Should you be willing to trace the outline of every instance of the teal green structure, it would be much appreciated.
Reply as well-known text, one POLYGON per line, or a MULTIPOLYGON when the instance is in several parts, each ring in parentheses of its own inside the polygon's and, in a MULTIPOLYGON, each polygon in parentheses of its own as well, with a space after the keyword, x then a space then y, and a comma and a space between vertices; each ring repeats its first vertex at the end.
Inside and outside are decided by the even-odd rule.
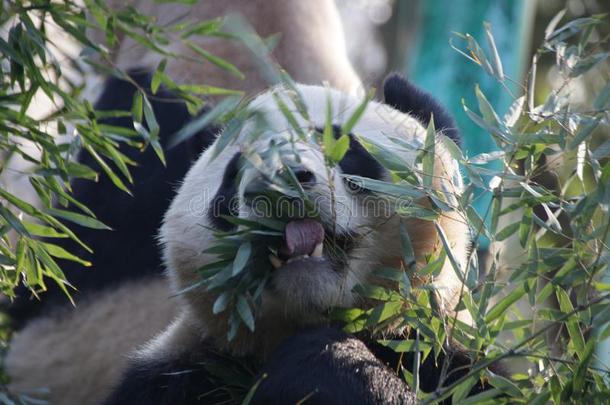
MULTIPOLYGON (((453 32, 468 33, 474 37, 484 49, 486 44, 484 22, 490 22, 495 42, 503 63, 505 76, 521 82, 528 60, 531 31, 533 21, 535 0, 454 0, 448 1, 420 0, 417 7, 410 0, 397 0, 398 13, 406 13, 418 10, 419 29, 415 38, 416 48, 410 53, 405 64, 408 75, 412 81, 438 98, 454 115, 464 140, 463 149, 468 157, 497 149, 492 138, 467 117, 462 105, 462 98, 471 110, 477 111, 477 103, 473 86, 478 83, 485 95, 501 116, 506 112, 512 102, 512 98, 493 77, 486 74, 481 67, 469 60, 451 47, 449 41, 451 37, 456 48, 465 49, 465 41, 453 34, 453 32)), ((485 213, 491 201, 490 193, 482 193, 480 189, 475 198, 475 208, 482 217, 485 213)), ((486 240, 479 240, 479 246, 485 248, 490 243, 486 240)))
MULTIPOLYGON (((417 48, 409 54, 405 65, 410 79, 442 101, 454 115, 464 140, 463 148, 468 157, 496 149, 493 140, 465 114, 462 105, 462 97, 471 109, 476 111, 477 105, 473 84, 478 83, 483 92, 499 114, 503 116, 512 102, 512 98, 493 77, 486 74, 483 69, 453 49, 449 43, 449 38, 453 38, 453 44, 465 50, 462 40, 451 32, 470 33, 484 49, 486 44, 483 22, 489 22, 503 65, 505 76, 522 83, 528 60, 531 32, 536 0, 421 0, 417 2, 406 0, 397 0, 398 13, 404 15, 415 9, 414 3, 418 3, 419 15, 417 19, 420 26, 415 41, 417 48)), ((605 367, 610 366, 610 339, 605 339, 596 349, 598 366, 605 367)), ((483 216, 492 199, 489 193, 479 192, 474 204, 479 214, 483 216)), ((489 240, 479 240, 479 248, 488 247, 489 240)), ((603 280, 610 283, 610 270, 603 280)), ((521 95, 518 89, 512 89, 516 96, 521 95)))

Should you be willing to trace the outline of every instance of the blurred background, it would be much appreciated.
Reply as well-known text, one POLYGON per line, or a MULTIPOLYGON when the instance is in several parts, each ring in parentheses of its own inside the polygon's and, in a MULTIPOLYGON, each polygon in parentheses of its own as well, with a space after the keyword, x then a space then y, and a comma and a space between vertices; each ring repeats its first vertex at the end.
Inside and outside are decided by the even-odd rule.
MULTIPOLYGON (((463 149, 468 157, 494 150, 493 140, 466 115, 462 103, 471 108, 477 104, 474 87, 477 83, 501 117, 515 99, 523 94, 521 84, 525 83, 532 57, 544 39, 545 29, 554 16, 565 9, 562 24, 577 18, 610 12, 610 0, 462 0, 442 1, 410 0, 336 0, 343 18, 349 55, 366 85, 379 88, 386 74, 393 71, 402 72, 418 85, 431 93, 445 105, 455 117, 464 140, 463 149), (455 33, 470 34, 484 47, 486 43, 484 22, 489 22, 507 77, 507 88, 503 88, 488 74, 453 48, 465 49, 465 41, 455 33)), ((608 59, 570 86, 571 103, 585 105, 592 91, 603 87, 609 76, 608 59)), ((536 105, 544 101, 552 90, 561 86, 563 79, 555 67, 553 56, 549 55, 538 60, 536 87, 536 105)), ((481 214, 489 204, 490 194, 479 194, 475 201, 476 210, 481 214)), ((593 34, 607 39, 610 29, 607 24, 593 34)), ((487 248, 488 241, 480 240, 481 248, 487 248)), ((599 139, 608 139, 607 126, 605 131, 599 139)))
MULTIPOLYGON (((610 2, 605 0, 455 0, 442 2, 419 0, 336 0, 343 19, 349 55, 361 76, 371 85, 378 85, 387 73, 393 71, 402 71, 417 79, 426 75, 423 71, 430 71, 430 76, 438 78, 440 69, 470 72, 470 77, 479 76, 478 69, 472 63, 449 56, 449 60, 440 58, 447 55, 452 32, 469 33, 483 43, 483 20, 491 23, 495 39, 504 63, 511 66, 512 79, 521 82, 532 55, 544 38, 544 30, 553 17, 565 9, 564 21, 595 14, 610 13, 610 2), (427 60, 436 61, 433 65, 426 65, 427 60), (456 66, 448 62, 458 62, 456 66)), ((540 87, 550 89, 556 72, 548 70, 552 61, 542 61, 544 80, 537 81, 540 87)), ((587 82, 579 93, 580 98, 585 98, 587 82)), ((459 91, 452 90, 452 94, 458 95, 459 91)), ((605 26, 605 35, 610 34, 605 26)), ((456 79, 460 74, 454 73, 456 79)), ((434 86, 433 81, 426 79, 434 86)))
MULTIPOLYGON (((496 150, 493 139, 466 115, 463 104, 476 110, 475 84, 477 84, 500 116, 505 114, 515 99, 526 92, 522 85, 527 82, 533 58, 545 39, 545 29, 557 14, 565 12, 558 26, 578 18, 610 13, 610 0, 459 0, 443 1, 409 0, 336 0, 343 17, 349 56, 366 85, 380 88, 384 77, 390 72, 397 71, 403 73, 418 85, 440 99, 455 117, 463 138, 463 150, 468 157, 496 150), (484 22, 489 23, 508 80, 504 88, 479 66, 453 48, 465 49, 465 40, 455 33, 470 34, 484 49, 487 44, 484 22)), ((610 78, 610 64, 607 58, 561 90, 568 96, 574 109, 590 109, 594 95, 604 87, 610 78)), ((478 241, 479 260, 483 262, 480 268, 482 278, 493 254, 501 254, 498 264, 500 279, 507 280, 527 255, 515 236, 491 245, 485 238, 478 241)), ((564 86, 565 79, 557 67, 554 53, 541 53, 537 62, 534 105, 542 105, 552 92, 564 86)), ((576 164, 576 154, 561 153, 551 162, 545 162, 549 169, 535 181, 558 193, 569 186, 567 181, 576 164)), ((479 189, 474 200, 475 209, 483 218, 490 204, 492 194, 479 189)), ((599 145, 610 138, 610 114, 606 113, 604 125, 599 125, 594 135, 594 143, 599 145)), ((592 40, 610 44, 610 17, 605 15, 606 23, 594 31, 592 40)), ((602 364, 610 362, 610 340, 598 345, 597 352, 602 364)), ((519 313, 526 317, 533 309, 524 299, 516 303, 519 313)), ((521 212, 515 212, 502 218, 505 224, 521 221, 521 212)), ((508 365, 513 371, 527 369, 530 365, 519 361, 508 365)), ((557 303, 550 301, 546 304, 555 308, 557 303)), ((610 274, 606 273, 606 282, 610 282, 610 274)), ((512 288, 508 282, 506 292, 512 288)), ((491 164, 488 169, 498 168, 491 164)))

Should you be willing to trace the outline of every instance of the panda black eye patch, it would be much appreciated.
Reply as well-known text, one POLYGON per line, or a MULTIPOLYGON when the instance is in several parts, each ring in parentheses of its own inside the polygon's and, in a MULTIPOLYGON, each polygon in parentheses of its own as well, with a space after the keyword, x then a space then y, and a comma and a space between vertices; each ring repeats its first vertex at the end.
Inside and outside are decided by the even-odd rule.
POLYGON ((339 165, 343 174, 352 175, 379 180, 383 179, 384 170, 383 166, 372 156, 369 153, 352 134, 349 134, 350 142, 350 146, 344 157, 339 163, 339 165))
MULTIPOLYGON (((348 134, 350 141, 349 149, 339 163, 339 165, 343 174, 364 177, 372 179, 381 180, 383 177, 385 171, 383 167, 361 144, 355 137, 353 134, 348 134)), ((342 134, 341 128, 335 124, 333 127, 334 136, 338 139, 342 134)), ((316 129, 321 132, 324 130, 316 129)))
POLYGON ((226 216, 238 217, 238 204, 236 180, 239 170, 239 162, 241 157, 241 153, 236 153, 227 164, 220 186, 212 200, 207 215, 209 220, 214 227, 222 231, 230 231, 236 227, 224 218, 226 216))

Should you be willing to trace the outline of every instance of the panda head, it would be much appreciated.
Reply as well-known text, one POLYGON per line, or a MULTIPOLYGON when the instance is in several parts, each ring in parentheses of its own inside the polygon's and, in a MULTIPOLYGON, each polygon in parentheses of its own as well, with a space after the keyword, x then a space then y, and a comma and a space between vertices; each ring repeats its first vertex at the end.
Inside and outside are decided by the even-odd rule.
MULTIPOLYGON (((256 315, 258 332, 269 335, 272 328, 286 334, 303 326, 323 322, 328 308, 357 306, 361 302, 354 290, 355 285, 370 282, 373 272, 381 266, 400 267, 403 256, 400 234, 401 225, 409 233, 416 259, 421 262, 440 250, 442 245, 432 222, 396 215, 396 203, 364 187, 358 179, 365 178, 380 182, 392 182, 391 174, 362 144, 367 143, 390 151, 406 165, 417 171, 416 155, 423 148, 426 130, 416 116, 395 109, 386 104, 370 101, 347 136, 349 147, 341 159, 332 166, 324 152, 323 132, 332 129, 335 140, 340 138, 348 121, 363 104, 362 100, 325 87, 297 85, 295 89, 277 87, 255 98, 247 109, 256 112, 229 143, 221 135, 191 168, 165 217, 161 237, 168 274, 176 291, 181 291, 189 318, 208 336, 226 336, 227 316, 213 314, 213 305, 217 295, 207 291, 205 287, 193 288, 202 279, 197 270, 217 259, 207 250, 217 242, 213 231, 232 231, 236 225, 230 218, 250 221, 264 218, 276 220, 280 217, 285 225, 282 238, 256 259, 267 268, 267 281, 261 296, 263 301, 256 315), (279 189, 285 182, 287 175, 298 183, 299 197, 287 194, 275 200, 268 199, 266 191, 279 189), (306 108, 306 113, 295 106, 294 89, 306 108), (280 105, 286 106, 292 114, 281 111, 280 105), (300 199, 305 194, 308 205, 300 199)), ((451 205, 457 205, 454 196, 460 194, 462 184, 457 164, 440 141, 441 133, 436 140, 433 188, 444 194, 451 205)), ((445 211, 439 218, 455 257, 463 266, 468 242, 468 229, 463 215, 457 211, 445 211)), ((451 264, 446 263, 434 282, 446 310, 453 310, 461 285, 451 264)), ((426 204, 425 197, 418 201, 406 197, 397 204, 426 204)))

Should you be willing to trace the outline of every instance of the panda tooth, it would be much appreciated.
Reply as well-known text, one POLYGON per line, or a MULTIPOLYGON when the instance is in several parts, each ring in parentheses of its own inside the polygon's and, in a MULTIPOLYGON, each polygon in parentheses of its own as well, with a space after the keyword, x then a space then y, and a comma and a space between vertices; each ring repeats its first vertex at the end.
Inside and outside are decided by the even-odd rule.
POLYGON ((273 255, 269 255, 269 259, 274 268, 276 269, 280 268, 283 264, 283 261, 278 258, 277 256, 273 255))
POLYGON ((292 263, 299 260, 308 259, 310 256, 306 254, 302 254, 304 255, 300 255, 293 257, 289 258, 286 262, 288 264, 292 263))
POLYGON ((315 247, 311 254, 311 257, 315 257, 317 258, 322 257, 323 251, 323 243, 318 243, 315 247))

